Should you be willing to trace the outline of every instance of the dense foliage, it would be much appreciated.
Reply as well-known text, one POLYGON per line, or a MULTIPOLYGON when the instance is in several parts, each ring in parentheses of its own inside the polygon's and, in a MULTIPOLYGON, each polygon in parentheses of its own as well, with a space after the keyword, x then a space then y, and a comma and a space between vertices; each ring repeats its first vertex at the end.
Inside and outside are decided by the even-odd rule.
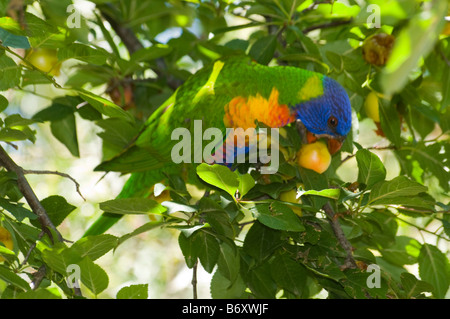
MULTIPOLYGON (((100 295, 108 286, 108 269, 98 266, 97 259, 138 235, 160 228, 177 230, 179 246, 187 266, 195 272, 200 266, 213 275, 210 286, 212 298, 311 298, 315 296, 334 298, 446 298, 450 284, 448 253, 450 233, 450 142, 450 53, 449 8, 446 0, 344 1, 278 0, 239 1, 213 0, 151 0, 91 0, 92 8, 87 14, 68 0, 13 0, 0 2, 0 143, 0 239, 1 243, 0 288, 2 298, 66 298, 100 295), (164 183, 155 185, 152 198, 113 199, 98 204, 100 210, 124 214, 148 214, 148 221, 129 233, 82 237, 74 242, 63 241, 57 228, 78 210, 59 193, 37 200, 26 178, 30 174, 53 174, 45 171, 28 171, 12 160, 18 152, 27 154, 27 145, 41 138, 34 128, 49 123, 54 143, 62 143, 74 158, 80 157, 79 120, 88 121, 99 130, 103 148, 98 164, 117 155, 135 138, 148 116, 170 96, 196 70, 220 57, 233 54, 246 54, 262 64, 295 66, 326 74, 341 83, 348 92, 353 108, 353 128, 340 152, 332 157, 330 167, 322 174, 298 166, 295 156, 301 142, 296 129, 288 126, 281 141, 283 148, 279 173, 265 176, 243 164, 233 171, 224 166, 202 164, 189 171, 192 178, 171 174, 164 183), (45 86, 57 88, 58 96, 51 96, 47 107, 27 119, 11 101, 30 94, 45 95, 45 86), (78 269, 81 289, 71 286, 78 269)), ((145 282, 120 289, 117 298, 146 298, 149 286, 145 282)))

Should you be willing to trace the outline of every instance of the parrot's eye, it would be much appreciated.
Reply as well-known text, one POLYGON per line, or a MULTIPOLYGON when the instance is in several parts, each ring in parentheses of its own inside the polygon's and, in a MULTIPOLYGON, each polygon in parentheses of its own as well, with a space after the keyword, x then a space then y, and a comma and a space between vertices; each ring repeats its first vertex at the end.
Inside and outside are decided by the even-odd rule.
POLYGON ((335 127, 337 126, 338 122, 337 118, 333 116, 331 116, 328 120, 328 124, 329 126, 334 128, 335 127))

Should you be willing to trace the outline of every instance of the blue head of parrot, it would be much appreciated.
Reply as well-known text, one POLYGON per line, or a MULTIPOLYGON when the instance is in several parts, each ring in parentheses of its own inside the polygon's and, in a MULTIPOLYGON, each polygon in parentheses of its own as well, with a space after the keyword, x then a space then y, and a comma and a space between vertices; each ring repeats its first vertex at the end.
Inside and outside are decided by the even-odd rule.
POLYGON ((336 81, 324 75, 322 84, 323 86, 323 95, 301 103, 296 107, 297 111, 296 118, 301 121, 306 128, 314 137, 314 139, 323 138, 328 138, 328 145, 331 155, 339 150, 351 128, 352 113, 350 101, 348 95, 343 87, 336 81))

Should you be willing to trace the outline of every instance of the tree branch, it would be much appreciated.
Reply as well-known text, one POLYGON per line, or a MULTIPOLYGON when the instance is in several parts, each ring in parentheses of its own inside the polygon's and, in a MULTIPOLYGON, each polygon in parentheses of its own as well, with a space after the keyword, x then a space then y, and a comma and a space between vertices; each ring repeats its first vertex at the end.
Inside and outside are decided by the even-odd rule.
POLYGON ((191 284, 192 284, 193 292, 193 299, 198 299, 197 288, 197 272, 198 260, 197 260, 194 265, 193 268, 193 274, 191 284))
MULTIPOLYGON (((122 41, 126 47, 130 55, 144 47, 135 34, 132 29, 128 28, 118 21, 108 13, 106 9, 99 6, 100 11, 105 20, 108 21, 112 28, 122 41)), ((159 58, 155 60, 156 66, 153 70, 159 77, 165 77, 169 87, 175 90, 184 82, 169 74, 165 74, 167 70, 166 64, 163 58, 159 58)))
POLYGON ((45 209, 40 202, 27 180, 24 175, 24 171, 22 167, 18 166, 11 158, 0 145, 0 163, 7 171, 14 172, 17 176, 17 184, 20 191, 23 195, 33 212, 37 215, 43 231, 47 233, 52 240, 53 237, 49 229, 52 229, 56 234, 60 242, 63 242, 63 238, 50 219, 45 209))
POLYGON ((100 12, 107 22, 108 21, 112 28, 123 42, 127 49, 130 55, 139 50, 143 48, 143 46, 132 30, 117 21, 110 15, 104 10, 100 9, 100 12))
POLYGON ((337 239, 342 248, 346 251, 347 255, 346 259, 344 263, 341 267, 342 269, 355 268, 357 267, 355 260, 354 260, 352 251, 353 249, 350 243, 346 237, 339 223, 337 216, 329 202, 323 206, 323 210, 324 210, 329 220, 330 224, 337 239))
POLYGON ((70 179, 75 185, 76 189, 77 192, 84 201, 86 201, 85 197, 82 194, 80 190, 80 185, 74 178, 69 175, 68 174, 56 171, 42 170, 25 170, 24 168, 23 173, 26 174, 31 174, 50 175, 56 175, 70 179))

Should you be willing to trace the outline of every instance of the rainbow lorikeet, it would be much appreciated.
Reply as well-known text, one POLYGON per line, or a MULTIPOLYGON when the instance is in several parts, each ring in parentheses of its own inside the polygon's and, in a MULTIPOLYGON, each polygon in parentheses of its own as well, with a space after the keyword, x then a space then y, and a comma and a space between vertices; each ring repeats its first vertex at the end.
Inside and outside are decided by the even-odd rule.
MULTIPOLYGON (((183 127, 192 130, 194 120, 202 120, 203 129, 211 127, 218 128, 224 131, 228 128, 244 128, 255 127, 258 122, 273 128, 281 127, 300 120, 312 140, 325 137, 328 141, 328 148, 332 154, 338 150, 351 128, 351 105, 345 89, 336 81, 322 74, 294 67, 284 66, 271 67, 258 64, 247 57, 230 57, 218 60, 197 72, 175 91, 173 95, 150 116, 141 132, 130 146, 116 157, 99 165, 96 170, 132 173, 118 198, 131 198, 148 196, 152 186, 164 178, 164 171, 169 171, 177 166, 171 158, 171 150, 176 141, 172 141, 171 134, 177 128, 183 127)), ((121 215, 105 213, 89 228, 85 235, 93 235, 103 233, 119 219, 121 215)))

